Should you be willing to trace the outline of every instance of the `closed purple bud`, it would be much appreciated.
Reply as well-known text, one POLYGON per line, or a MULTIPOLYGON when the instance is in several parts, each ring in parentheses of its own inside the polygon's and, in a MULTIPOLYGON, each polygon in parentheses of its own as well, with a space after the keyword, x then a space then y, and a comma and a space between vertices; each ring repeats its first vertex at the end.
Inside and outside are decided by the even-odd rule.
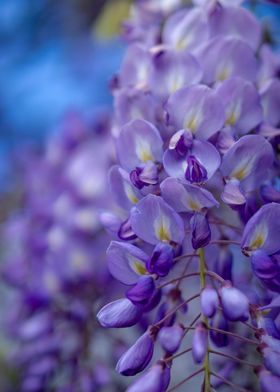
POLYGON ((181 343, 182 339, 184 335, 184 331, 182 327, 179 325, 173 325, 175 326, 168 327, 164 327, 159 331, 158 338, 161 345, 164 350, 169 353, 172 354, 177 351, 181 343))
POLYGON ((137 237, 133 231, 131 225, 130 218, 127 219, 127 220, 122 223, 119 229, 118 234, 119 238, 123 240, 129 241, 130 240, 136 239, 137 237))
MULTIPOLYGON (((214 330, 210 330, 210 337, 217 347, 224 347, 228 345, 229 341, 228 335, 218 332, 214 330)), ((229 328, 228 322, 223 315, 224 314, 219 313, 215 315, 215 316, 211 321, 211 327, 223 330, 228 332, 229 328)))
POLYGON ((204 323, 200 322, 196 325, 196 326, 194 331, 192 343, 192 352, 193 358, 196 363, 202 363, 206 354, 208 342, 208 335, 207 330, 204 323))
POLYGON ((192 245, 194 249, 199 249, 199 248, 207 246, 211 239, 211 232, 209 224, 206 216, 200 213, 195 213, 192 217, 190 221, 191 230, 192 232, 192 245))
POLYGON ((192 183, 202 183, 208 180, 207 172, 206 168, 197 160, 195 156, 191 155, 190 154, 187 158, 187 166, 185 174, 186 181, 187 180, 192 183))
POLYGON ((239 290, 233 287, 229 286, 225 286, 220 290, 221 302, 224 314, 229 321, 244 321, 248 319, 249 315, 249 301, 247 297, 239 290))
POLYGON ((210 287, 206 287, 201 293, 200 299, 201 303, 201 309, 203 314, 207 317, 213 317, 216 311, 219 304, 219 299, 216 290, 210 287))
POLYGON ((132 376, 144 370, 151 360, 153 355, 154 345, 153 339, 147 331, 134 343, 134 345, 129 348, 129 350, 124 353, 119 360, 117 364, 116 369, 120 374, 127 376, 132 376))
POLYGON ((262 392, 275 392, 279 390, 280 381, 280 377, 278 377, 267 371, 266 370, 262 370, 259 375, 260 384, 262 392))
POLYGON ((127 298, 132 302, 137 305, 138 304, 146 304, 153 295, 155 290, 155 288, 154 279, 150 276, 141 276, 138 280, 137 284, 127 291, 126 294, 127 298))
POLYGON ((128 388, 126 392, 165 392, 169 384, 170 380, 170 370, 167 366, 164 370, 161 364, 157 364, 152 367, 144 374, 139 378, 128 388))
POLYGON ((164 244, 160 243, 158 244, 157 244, 150 259, 146 262, 146 267, 148 271, 152 274, 155 274, 162 277, 167 275, 172 267, 173 263, 173 250, 171 246, 164 244))
POLYGON ((120 328, 129 327, 134 325, 140 320, 142 313, 141 308, 134 305, 130 300, 126 299, 120 299, 106 305, 98 312, 97 317, 98 320, 101 325, 106 328, 120 328))

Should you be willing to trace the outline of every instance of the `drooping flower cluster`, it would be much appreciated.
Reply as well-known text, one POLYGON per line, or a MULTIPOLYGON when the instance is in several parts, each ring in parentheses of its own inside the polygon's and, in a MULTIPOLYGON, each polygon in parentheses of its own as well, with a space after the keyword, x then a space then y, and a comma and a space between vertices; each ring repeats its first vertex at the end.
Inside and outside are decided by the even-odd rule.
POLYGON ((36 392, 49 390, 63 392, 89 392, 103 390, 104 385, 117 387, 118 383, 110 374, 111 362, 117 348, 110 344, 95 319, 96 309, 107 300, 114 291, 114 285, 107 271, 104 261, 104 250, 108 244, 108 239, 98 219, 99 210, 108 206, 106 174, 112 158, 110 140, 108 136, 109 124, 107 115, 102 114, 94 124, 85 121, 76 115, 70 115, 63 124, 56 136, 52 137, 46 149, 40 154, 26 154, 21 162, 24 168, 22 204, 22 210, 15 214, 5 228, 8 246, 6 257, 7 261, 3 273, 6 281, 16 289, 10 300, 10 313, 7 325, 15 346, 11 361, 19 370, 19 386, 15 389, 25 392, 36 392), (109 284, 111 288, 110 293, 105 289, 109 284))
POLYGON ((191 390, 211 391, 223 384, 241 391, 257 390, 258 379, 263 392, 277 392, 280 384, 280 320, 279 316, 280 268, 280 202, 278 153, 280 130, 280 60, 262 40, 262 27, 253 15, 239 4, 243 1, 195 1, 192 7, 184 8, 180 1, 148 1, 135 2, 132 20, 126 23, 124 33, 129 46, 120 71, 111 83, 115 101, 115 119, 113 129, 118 162, 109 172, 110 190, 118 207, 114 212, 102 215, 104 226, 115 236, 107 251, 108 267, 112 275, 127 287, 124 297, 108 304, 100 310, 97 316, 101 325, 107 328, 130 327, 137 324, 142 333, 138 340, 119 358, 116 370, 128 377, 146 371, 129 386, 128 392, 163 392, 168 389, 173 369, 181 365, 176 358, 191 351, 192 357, 181 369, 181 379, 172 381, 170 392, 197 376, 201 377, 191 390), (193 372, 185 378, 186 366, 193 372), (238 371, 240 384, 234 380, 238 371), (156 345, 162 349, 154 354, 156 345))

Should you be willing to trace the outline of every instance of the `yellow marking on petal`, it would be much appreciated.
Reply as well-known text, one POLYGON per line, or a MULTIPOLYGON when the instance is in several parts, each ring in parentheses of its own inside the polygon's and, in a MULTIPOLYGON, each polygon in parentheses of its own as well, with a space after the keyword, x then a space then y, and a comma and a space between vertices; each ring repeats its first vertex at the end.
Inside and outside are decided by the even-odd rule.
POLYGON ((193 39, 193 36, 190 34, 189 34, 178 40, 176 44, 175 49, 179 51, 184 50, 189 46, 193 39))
POLYGON ((226 125, 229 125, 234 126, 239 118, 241 113, 242 103, 240 100, 233 106, 231 104, 231 107, 227 110, 226 117, 227 117, 226 121, 226 125))
POLYGON ((228 79, 231 75, 231 67, 228 65, 223 65, 225 66, 221 66, 217 71, 216 76, 216 80, 219 81, 224 81, 228 79))
POLYGON ((255 232, 251 241, 249 245, 249 247, 251 250, 255 250, 261 248, 265 242, 267 237, 268 232, 267 231, 267 227, 262 225, 261 227, 256 227, 255 232))
POLYGON ((139 200, 136 196, 131 186, 127 183, 125 183, 124 186, 125 193, 127 197, 131 202, 131 203, 136 204, 137 204, 139 200))
POLYGON ((189 199, 188 202, 188 206, 191 210, 196 211, 200 211, 201 209, 199 204, 193 199, 189 199))
POLYGON ((254 157, 249 157, 240 162, 240 163, 235 170, 231 173, 231 177, 233 177, 239 180, 240 181, 247 177, 250 173, 252 169, 255 159, 254 157))
POLYGON ((231 126, 235 125, 235 124, 237 120, 236 114, 233 111, 229 117, 228 117, 226 121, 226 125, 233 125, 231 126))
POLYGON ((148 162, 149 161, 153 161, 154 159, 151 149, 151 148, 150 144, 146 141, 140 138, 136 140, 136 153, 139 159, 144 163, 148 162))
POLYGON ((133 271, 140 275, 146 275, 147 273, 147 271, 145 265, 141 261, 130 255, 128 255, 129 264, 133 271))
POLYGON ((142 263, 135 263, 135 268, 138 274, 143 275, 144 275, 148 272, 147 271, 145 267, 142 263))
POLYGON ((265 241, 265 237, 263 233, 258 233, 255 237, 253 241, 252 241, 250 245, 250 249, 258 249, 263 245, 265 241))
POLYGON ((130 201, 134 204, 137 204, 139 200, 138 199, 132 192, 128 194, 128 197, 130 201))
POLYGON ((242 180, 247 176, 248 172, 248 167, 246 166, 244 166, 238 169, 234 172, 232 174, 233 177, 239 180, 242 180))
POLYGON ((169 242, 170 240, 170 239, 169 220, 164 216, 162 216, 156 220, 154 225, 157 238, 161 241, 164 242, 169 242))
POLYGON ((184 129, 188 129, 194 133, 197 129, 203 118, 202 109, 202 104, 198 104, 195 109, 190 111, 186 116, 184 120, 184 126, 183 124, 184 129))
POLYGON ((187 125, 188 129, 192 130, 190 131, 195 131, 197 127, 197 120, 195 116, 191 118, 187 125))

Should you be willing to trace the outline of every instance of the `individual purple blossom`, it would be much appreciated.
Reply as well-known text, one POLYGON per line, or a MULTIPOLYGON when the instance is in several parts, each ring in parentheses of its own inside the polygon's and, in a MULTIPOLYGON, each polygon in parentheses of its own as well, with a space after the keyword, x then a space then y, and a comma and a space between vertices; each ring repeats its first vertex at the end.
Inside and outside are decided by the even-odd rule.
POLYGON ((217 91, 223 102, 225 108, 226 118, 226 124, 234 128, 239 134, 244 134, 258 126, 261 122, 263 117, 262 113, 262 109, 260 96, 253 84, 239 77, 237 77, 228 79, 219 85, 217 91))
POLYGON ((279 251, 280 247, 278 239, 279 239, 280 223, 279 217, 280 213, 280 205, 276 203, 271 203, 265 205, 259 209, 257 213, 249 220, 244 230, 241 245, 243 251, 250 254, 254 251, 260 249, 267 253, 268 255, 273 254, 279 251))
POLYGON ((152 367, 144 374, 131 385, 127 390, 127 392, 165 392, 168 387, 170 379, 170 367, 163 368, 161 364, 157 364, 152 367))
POLYGON ((146 269, 145 264, 148 259, 148 255, 139 248, 131 244, 117 241, 112 241, 109 246, 107 250, 108 269, 113 276, 118 280, 123 283, 127 285, 132 285, 137 283, 139 277, 146 274, 146 269))
POLYGON ((171 269, 173 264, 173 260, 174 254, 173 250, 171 246, 164 244, 160 243, 155 246, 155 247, 151 256, 146 262, 146 267, 149 272, 150 273, 162 277, 167 275, 171 269))
POLYGON ((169 149, 164 153, 163 160, 164 167, 169 176, 177 178, 189 183, 196 183, 200 184, 208 181, 213 177, 220 165, 221 161, 220 155, 216 148, 211 143, 204 141, 194 140, 191 147, 187 152, 185 156, 179 155, 177 154, 176 150, 171 150, 169 149))
POLYGON ((166 352, 171 354, 175 353, 178 349, 184 336, 184 332, 183 328, 179 325, 175 325, 168 327, 168 326, 161 328, 161 329, 158 335, 158 339, 162 347, 166 352))
POLYGON ((210 318, 214 316, 219 305, 219 300, 218 295, 215 289, 210 287, 207 287, 202 291, 200 300, 201 302, 201 308, 203 313, 206 317, 210 317, 210 318))
POLYGON ((221 38, 219 37, 213 39, 206 45, 199 50, 198 59, 200 64, 203 64, 204 75, 202 81, 207 84, 222 82, 232 77, 240 77, 248 80, 252 82, 256 81, 258 68, 258 64, 254 52, 248 44, 241 39, 230 36, 221 38))
POLYGON ((215 5, 209 11, 209 19, 210 33, 211 37, 223 36, 228 35, 244 40, 252 49, 257 50, 260 44, 261 38, 261 27, 258 21, 253 14, 246 9, 241 7, 236 7, 243 1, 237 0, 233 1, 225 0, 214 1, 215 5))
POLYGON ((249 301, 247 297, 242 292, 237 289, 233 287, 227 286, 223 286, 220 291, 221 303, 224 315, 231 321, 243 320, 244 321, 248 319, 249 315, 249 301))
POLYGON ((179 51, 191 51, 197 48, 197 42, 202 43, 206 41, 208 37, 208 27, 207 20, 206 16, 203 11, 197 8, 194 8, 187 11, 185 10, 181 10, 175 13, 169 17, 164 27, 162 37, 163 35, 163 43, 166 44, 179 51))
POLYGON ((221 170, 225 178, 238 180, 241 184, 242 188, 244 192, 252 191, 261 182, 268 178, 273 162, 274 157, 272 148, 269 142, 261 136, 257 135, 247 135, 242 137, 224 154, 221 166, 221 170))
POLYGON ((169 242, 181 243, 184 236, 184 228, 182 219, 161 197, 153 195, 148 195, 140 201, 136 207, 132 211, 131 218, 132 228, 138 237, 146 241, 151 244, 156 244, 160 242, 171 243, 169 242))
POLYGON ((166 106, 166 110, 168 114, 168 123, 173 126, 175 131, 182 129, 190 130, 197 138, 206 140, 223 127, 225 119, 222 102, 215 91, 204 85, 192 85, 194 86, 184 87, 171 95, 168 100, 166 106))
POLYGON ((201 322, 196 325, 195 330, 193 335, 192 346, 192 352, 193 358, 196 363, 202 363, 206 354, 207 350, 207 341, 208 333, 205 325, 201 322))
POLYGON ((202 77, 202 71, 196 59, 190 53, 177 53, 171 49, 159 47, 153 48, 152 54, 152 65, 149 77, 149 84, 154 93, 163 99, 166 99, 170 94, 175 92, 186 85, 190 85, 194 83, 199 83, 202 77))
POLYGON ((142 164, 144 164, 150 161, 155 162, 160 162, 162 157, 162 142, 160 134, 153 124, 143 120, 135 120, 124 126, 117 141, 117 151, 120 162, 123 168, 129 171, 142 164))
POLYGON ((202 213, 195 212, 191 219, 190 220, 190 224, 192 236, 192 245, 194 249, 198 249, 207 246, 211 239, 211 230, 206 216, 202 213))
POLYGON ((149 276, 143 276, 138 279, 138 281, 135 286, 129 289, 126 293, 127 298, 133 303, 137 305, 139 304, 143 304, 148 303, 148 302, 153 295, 155 291, 155 285, 153 277, 149 276))
POLYGON ((210 192, 203 188, 192 184, 182 184, 177 180, 171 177, 170 177, 161 182, 161 187, 162 197, 178 212, 200 212, 206 208, 218 207, 219 203, 210 192))
POLYGON ((131 376, 136 374, 140 372, 145 369, 151 360, 153 353, 154 345, 153 340, 148 331, 141 336, 135 343, 135 344, 130 347, 129 350, 124 353, 119 360, 116 366, 116 370, 120 373, 127 376, 131 376))
POLYGON ((101 325, 106 328, 122 328, 131 326, 136 324, 140 320, 142 313, 140 308, 136 306, 128 299, 120 299, 106 305, 98 312, 97 317, 98 320, 101 325))

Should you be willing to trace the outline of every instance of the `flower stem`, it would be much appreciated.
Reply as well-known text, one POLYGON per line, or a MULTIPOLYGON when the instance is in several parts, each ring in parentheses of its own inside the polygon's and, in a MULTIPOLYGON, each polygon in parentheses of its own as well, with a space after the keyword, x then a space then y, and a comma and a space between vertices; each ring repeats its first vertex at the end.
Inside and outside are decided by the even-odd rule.
POLYGON ((222 381, 226 384, 228 385, 234 390, 241 392, 249 392, 248 390, 238 386, 238 385, 235 384, 231 382, 222 376, 214 372, 211 372, 211 374, 215 377, 216 377, 222 381))
POLYGON ((252 343, 250 344, 258 345, 259 343, 258 341, 248 338, 245 337, 232 332, 223 330, 218 328, 211 327, 207 327, 211 330, 218 332, 222 334, 228 335, 236 338, 247 343, 252 343))
POLYGON ((203 372, 204 369, 202 368, 196 371, 186 378, 168 390, 167 392, 171 392, 178 388, 179 387, 192 378, 197 375, 203 372))
POLYGON ((253 368, 257 368, 259 366, 257 365, 242 359, 232 356, 228 354, 213 350, 209 350, 210 353, 218 355, 232 360, 241 364, 246 365, 253 368))
POLYGON ((169 312, 166 314, 164 318, 162 318, 159 322, 154 325, 154 327, 158 327, 159 326, 163 323, 171 316, 175 313, 182 307, 186 304, 199 297, 200 297, 200 293, 198 293, 189 298, 185 301, 182 302, 169 312))
POLYGON ((177 262, 185 258, 188 258, 199 257, 199 255, 195 253, 191 254, 184 254, 176 257, 176 259, 175 257, 173 261, 176 262, 177 262))
POLYGON ((187 278, 196 276, 200 276, 200 272, 192 272, 194 273, 185 274, 179 277, 180 278, 175 278, 169 281, 162 284, 163 285, 158 286, 158 289, 160 289, 168 285, 187 278))
MULTIPOLYGON (((211 392, 210 375, 209 353, 209 341, 207 336, 207 349, 204 361, 204 392, 211 392)), ((206 276, 207 272, 206 269, 205 256, 204 249, 200 247, 199 251, 199 255, 200 279, 200 284, 202 291, 205 287, 206 283, 206 276)), ((208 318, 205 316, 203 316, 203 321, 207 329, 209 328, 208 318)))
POLYGON ((165 363, 172 361, 177 358, 191 351, 192 349, 192 347, 191 347, 187 349, 185 349, 185 350, 174 355, 166 358, 165 357, 164 362, 167 362, 165 363))

